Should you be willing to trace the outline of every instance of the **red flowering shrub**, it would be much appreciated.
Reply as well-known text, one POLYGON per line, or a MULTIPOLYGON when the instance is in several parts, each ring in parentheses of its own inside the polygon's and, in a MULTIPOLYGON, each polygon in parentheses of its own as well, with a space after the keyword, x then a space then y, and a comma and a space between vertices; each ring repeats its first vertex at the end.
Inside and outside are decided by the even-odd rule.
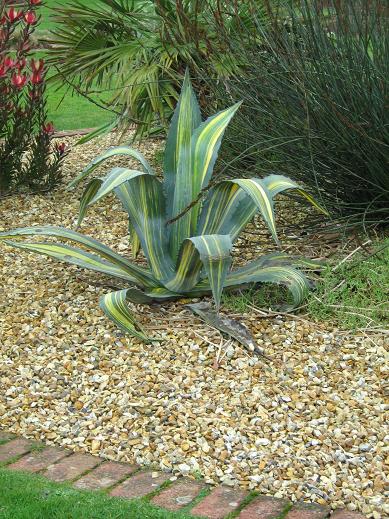
POLYGON ((39 8, 42 0, 0 0, 0 192, 4 192, 22 185, 35 190, 51 188, 61 177, 61 166, 66 151, 63 145, 52 146, 51 142, 54 131, 53 123, 47 121, 45 93, 45 64, 43 59, 33 59, 31 49, 31 37, 39 21, 39 8))

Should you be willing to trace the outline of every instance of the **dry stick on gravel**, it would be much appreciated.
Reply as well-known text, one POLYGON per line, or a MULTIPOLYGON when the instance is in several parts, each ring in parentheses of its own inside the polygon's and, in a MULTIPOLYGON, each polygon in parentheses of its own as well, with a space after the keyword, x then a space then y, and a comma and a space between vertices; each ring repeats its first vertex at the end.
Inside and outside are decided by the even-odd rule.
POLYGON ((219 346, 218 346, 207 338, 198 333, 199 332, 194 331, 194 334, 203 340, 203 341, 217 349, 217 353, 215 358, 214 360, 213 369, 217 370, 225 356, 226 356, 228 348, 232 342, 232 339, 227 340, 225 343, 224 342, 225 341, 225 340, 222 335, 219 331, 215 329, 219 334, 220 336, 220 341, 219 346), (222 357, 220 357, 222 349, 222 347, 224 351, 222 357), (223 347, 223 343, 224 343, 224 347, 224 349, 223 347))

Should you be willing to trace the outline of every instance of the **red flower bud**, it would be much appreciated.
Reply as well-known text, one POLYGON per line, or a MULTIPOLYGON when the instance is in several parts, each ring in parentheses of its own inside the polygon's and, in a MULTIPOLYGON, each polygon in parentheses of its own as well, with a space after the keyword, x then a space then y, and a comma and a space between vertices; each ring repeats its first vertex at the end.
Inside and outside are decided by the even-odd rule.
POLYGON ((15 66, 16 62, 11 57, 7 56, 4 60, 4 65, 8 68, 13 68, 15 66))
POLYGON ((54 126, 52 122, 50 122, 43 126, 43 130, 46 134, 51 135, 54 133, 54 126))
POLYGON ((23 88, 26 83, 27 79, 27 77, 28 76, 17 73, 12 76, 11 81, 14 86, 19 89, 23 88))
POLYGON ((30 0, 30 5, 37 5, 41 4, 41 0, 30 0))
POLYGON ((19 19, 23 16, 23 12, 22 11, 18 12, 14 7, 11 7, 11 8, 6 15, 9 21, 12 23, 18 20, 19 19))
POLYGON ((43 71, 44 65, 44 60, 42 59, 37 60, 33 59, 31 61, 31 68, 34 74, 35 73, 40 73, 43 71))
POLYGON ((1 64, 3 65, 0 65, 0 78, 5 77, 7 73, 8 67, 7 68, 5 64, 1 64))
POLYGON ((27 11, 24 15, 24 19, 27 24, 30 25, 37 23, 37 18, 36 14, 32 11, 27 11))
POLYGON ((37 72, 39 73, 33 73, 31 77, 31 83, 34 84, 39 84, 43 81, 43 77, 41 73, 37 72))

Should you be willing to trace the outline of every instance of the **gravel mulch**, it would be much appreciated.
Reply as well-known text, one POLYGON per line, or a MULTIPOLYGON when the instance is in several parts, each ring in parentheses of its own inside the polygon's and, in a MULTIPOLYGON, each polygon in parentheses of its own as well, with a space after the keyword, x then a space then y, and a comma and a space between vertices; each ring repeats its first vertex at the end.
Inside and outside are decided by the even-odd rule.
MULTIPOLYGON (((134 462, 193 476, 202 475, 210 483, 222 482, 293 500, 305 500, 358 510, 375 519, 383 518, 389 511, 384 497, 389 488, 384 469, 388 464, 387 405, 384 398, 386 344, 383 336, 349 336, 327 325, 319 325, 297 318, 282 316, 270 318, 254 313, 241 316, 272 361, 251 358, 237 343, 221 342, 220 336, 191 315, 180 302, 169 305, 136 308, 143 325, 164 340, 151 346, 123 336, 102 314, 98 306, 98 296, 107 290, 101 277, 48 259, 1 245, 0 261, 0 427, 24 436, 117 460, 134 462)), ((39 224, 55 224, 73 227, 77 217, 79 195, 61 188, 49 194, 11 197, 0 201, 0 229, 39 224)), ((126 219, 118 204, 108 198, 89 211, 82 230, 122 252, 127 253, 126 219)), ((66 176, 73 177, 85 163, 109 145, 115 137, 109 136, 73 150, 67 159, 66 176)), ((143 144, 144 152, 150 157, 161 145, 160 140, 143 144)))

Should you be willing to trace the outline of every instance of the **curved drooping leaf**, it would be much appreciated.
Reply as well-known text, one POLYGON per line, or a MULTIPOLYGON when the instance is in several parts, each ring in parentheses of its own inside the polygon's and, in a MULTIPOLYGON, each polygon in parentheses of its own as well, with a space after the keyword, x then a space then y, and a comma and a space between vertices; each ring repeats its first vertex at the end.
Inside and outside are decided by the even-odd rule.
POLYGON ((310 287, 310 283, 304 274, 292 267, 285 265, 260 265, 258 261, 254 261, 234 271, 230 272, 225 281, 225 286, 229 287, 248 284, 249 283, 268 282, 281 284, 287 287, 293 296, 295 307, 302 303, 308 292, 310 287))
POLYGON ((230 234, 233 242, 237 239, 240 233, 258 211, 263 217, 276 242, 278 243, 275 225, 273 198, 282 191, 292 189, 296 190, 318 209, 324 211, 306 191, 285 176, 279 175, 272 175, 263 179, 236 179, 222 181, 209 191, 200 214, 197 234, 212 233, 230 234))
POLYGON ((263 181, 270 193, 273 198, 278 194, 287 190, 291 189, 295 190, 303 197, 308 201, 317 209, 327 215, 328 213, 310 194, 295 182, 283 175, 276 174, 272 174, 264 178, 263 181))
MULTIPOLYGON (((173 116, 166 143, 164 166, 164 191, 167 203, 166 210, 167 220, 181 212, 193 200, 192 186, 191 155, 192 151, 191 140, 193 132, 201 123, 200 109, 189 78, 189 74, 187 69, 180 97, 173 116)), ((170 251, 174 259, 176 258, 183 240, 191 235, 191 218, 189 212, 172 225, 170 251)))
POLYGON ((129 156, 139 161, 145 171, 151 175, 155 174, 150 165, 143 155, 138 151, 127 146, 118 146, 109 148, 106 152, 99 156, 94 159, 74 180, 69 183, 68 188, 74 187, 91 173, 100 165, 108 159, 114 156, 121 155, 129 156))
POLYGON ((125 168, 117 167, 112 169, 108 175, 104 178, 102 183, 99 189, 96 193, 94 197, 89 201, 88 205, 92 205, 113 191, 118 187, 125 182, 130 181, 135 178, 139 176, 145 175, 149 175, 149 173, 131 169, 125 168))
POLYGON ((146 342, 151 342, 152 339, 148 337, 136 322, 128 307, 127 300, 127 289, 117 291, 106 294, 100 298, 100 306, 107 316, 120 328, 125 332, 146 342))
POLYGON ((75 231, 60 227, 50 226, 37 226, 33 227, 18 228, 8 232, 4 232, 0 233, 0 240, 12 239, 21 236, 33 235, 40 236, 50 236, 70 240, 88 248, 113 264, 121 268, 137 281, 139 285, 152 288, 160 286, 160 284, 153 276, 149 270, 133 263, 113 251, 108 247, 93 238, 86 236, 75 231))
POLYGON ((95 178, 90 180, 87 185, 80 200, 80 206, 78 219, 77 224, 77 230, 80 226, 85 216, 88 206, 90 202, 94 197, 100 188, 103 181, 101 178, 95 178))
POLYGON ((115 189, 115 192, 122 203, 140 240, 143 251, 147 259, 154 276, 163 284, 174 276, 175 267, 168 248, 169 238, 169 230, 165 224, 166 209, 165 204, 165 200, 161 184, 155 176, 145 174, 137 176, 131 180, 123 183, 115 189))
POLYGON ((229 235, 206 235, 189 238, 185 241, 181 250, 177 265, 176 274, 172 280, 165 284, 166 288, 174 292, 183 292, 190 291, 198 281, 202 267, 204 268, 215 302, 217 308, 219 307, 221 294, 223 289, 224 282, 232 262, 231 253, 232 243, 229 235))
MULTIPOLYGON (((254 283, 267 282, 277 283, 286 286, 292 294, 295 306, 298 306, 304 299, 310 287, 311 283, 304 274, 294 267, 305 266, 308 268, 317 268, 318 263, 302 258, 295 258, 291 257, 285 253, 280 252, 265 255, 235 270, 230 271, 227 275, 224 284, 225 290, 247 286, 254 283)), ((210 286, 207 279, 202 279, 196 286, 192 288, 189 295, 195 297, 206 294, 210 292, 210 286)))
POLYGON ((91 254, 83 250, 59 243, 47 242, 16 242, 5 240, 5 243, 14 247, 31 251, 40 254, 48 256, 67 263, 76 265, 83 268, 100 272, 107 275, 119 278, 136 283, 136 279, 130 275, 123 269, 114 264, 101 259, 99 256, 91 254))

